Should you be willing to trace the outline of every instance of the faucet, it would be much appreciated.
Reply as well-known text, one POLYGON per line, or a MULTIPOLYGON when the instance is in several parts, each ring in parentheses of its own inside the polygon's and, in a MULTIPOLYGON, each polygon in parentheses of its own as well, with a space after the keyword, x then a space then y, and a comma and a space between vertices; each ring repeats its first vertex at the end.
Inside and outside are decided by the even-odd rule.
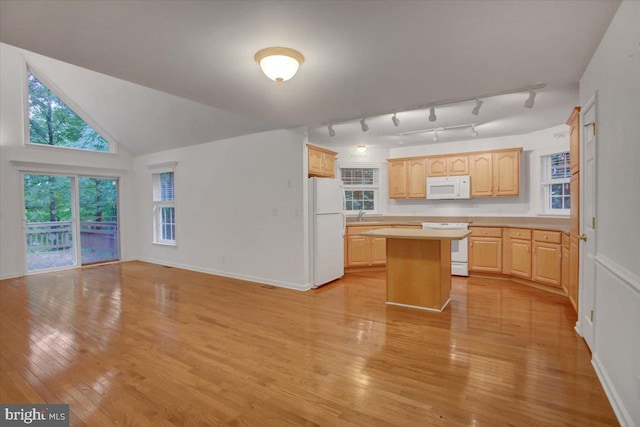
POLYGON ((362 209, 361 209, 358 214, 358 222, 362 222, 362 218, 363 216, 366 212, 362 209))

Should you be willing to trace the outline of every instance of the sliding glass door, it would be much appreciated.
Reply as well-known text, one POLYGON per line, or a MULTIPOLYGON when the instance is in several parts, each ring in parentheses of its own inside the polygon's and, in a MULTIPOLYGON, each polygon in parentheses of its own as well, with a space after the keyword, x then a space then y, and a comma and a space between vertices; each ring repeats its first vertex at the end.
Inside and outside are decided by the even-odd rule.
POLYGON ((74 213, 73 188, 72 190, 73 181, 71 177, 65 176, 24 174, 24 197, 27 261, 27 268, 29 272, 76 265, 77 261, 74 243, 75 237, 73 222, 74 213))
POLYGON ((118 178, 99 178, 79 176, 67 176, 36 174, 23 174, 27 272, 41 271, 116 260, 119 260, 118 209, 118 178))
POLYGON ((81 261, 83 265, 116 260, 119 258, 117 204, 117 195, 118 191, 117 180, 112 178, 101 178, 79 177, 80 240, 81 252, 81 261))

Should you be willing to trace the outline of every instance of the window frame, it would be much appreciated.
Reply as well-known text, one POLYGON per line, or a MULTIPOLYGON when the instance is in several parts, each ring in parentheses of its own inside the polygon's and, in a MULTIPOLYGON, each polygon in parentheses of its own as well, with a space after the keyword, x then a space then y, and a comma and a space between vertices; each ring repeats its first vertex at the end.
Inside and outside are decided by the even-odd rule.
POLYGON ((168 162, 163 164, 147 165, 151 172, 150 176, 151 180, 151 198, 153 207, 152 210, 152 222, 153 226, 152 239, 152 243, 156 245, 171 246, 177 246, 178 224, 176 217, 177 206, 176 201, 176 183, 177 181, 175 167, 178 162, 168 162), (159 175, 163 173, 173 173, 173 200, 155 200, 154 190, 155 188, 154 179, 155 181, 155 175, 159 175), (173 208, 173 239, 171 240, 162 238, 162 208, 173 208))
POLYGON ((361 210, 346 210, 346 191, 373 191, 373 198, 374 210, 364 210, 365 214, 376 215, 382 213, 381 206, 382 203, 380 190, 381 186, 381 180, 383 171, 381 163, 363 162, 346 162, 344 163, 339 163, 337 170, 338 178, 343 184, 345 203, 345 213, 348 215, 358 215, 361 210), (378 171, 373 173, 377 175, 377 183, 371 185, 365 184, 361 185, 345 184, 342 180, 342 169, 375 169, 378 171))
POLYGON ((562 150, 557 150, 541 153, 539 157, 539 163, 540 171, 539 175, 540 181, 540 196, 542 211, 544 215, 570 216, 570 209, 563 209, 552 208, 551 199, 552 199, 551 190, 551 186, 555 184, 563 185, 562 197, 570 197, 570 189, 568 194, 564 193, 564 184, 570 184, 571 177, 570 166, 570 152, 567 148, 562 150), (550 161, 552 155, 565 154, 567 155, 565 163, 569 171, 569 176, 562 178, 549 178, 543 175, 545 171, 545 162, 550 161))
POLYGON ((23 63, 23 109, 24 143, 25 147, 49 150, 68 150, 101 155, 118 154, 118 145, 113 137, 100 126, 87 114, 64 92, 50 80, 44 76, 39 70, 25 60, 23 63), (79 117, 108 143, 109 151, 99 151, 86 148, 70 147, 59 145, 53 145, 31 142, 30 121, 29 74, 31 74, 63 102, 79 117))

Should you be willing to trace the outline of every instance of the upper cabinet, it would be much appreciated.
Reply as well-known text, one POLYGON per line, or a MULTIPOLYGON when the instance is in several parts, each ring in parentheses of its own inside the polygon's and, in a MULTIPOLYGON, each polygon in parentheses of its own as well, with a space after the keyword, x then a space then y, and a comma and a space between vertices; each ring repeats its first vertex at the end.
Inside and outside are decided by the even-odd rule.
POLYGON ((470 175, 472 198, 491 197, 518 196, 520 188, 520 154, 523 148, 514 148, 485 152, 459 153, 441 156, 392 159, 388 159, 389 179, 389 198, 426 198, 426 178, 433 177, 470 175))
POLYGON ((388 160, 389 190, 389 198, 426 198, 426 164, 424 159, 418 158, 419 159, 395 160, 388 160))
POLYGON ((427 158, 427 176, 431 177, 452 176, 469 175, 469 156, 462 154, 452 156, 427 158))
POLYGON ((579 124, 580 118, 580 107, 575 107, 566 123, 570 128, 570 170, 572 175, 579 172, 579 160, 580 130, 579 124))
POLYGON ((469 156, 469 172, 471 183, 471 197, 493 197, 518 196, 520 187, 520 153, 522 148, 488 152, 473 154, 469 156))
POLYGON ((308 177, 322 177, 335 178, 335 160, 337 153, 318 146, 307 144, 308 150, 308 177))

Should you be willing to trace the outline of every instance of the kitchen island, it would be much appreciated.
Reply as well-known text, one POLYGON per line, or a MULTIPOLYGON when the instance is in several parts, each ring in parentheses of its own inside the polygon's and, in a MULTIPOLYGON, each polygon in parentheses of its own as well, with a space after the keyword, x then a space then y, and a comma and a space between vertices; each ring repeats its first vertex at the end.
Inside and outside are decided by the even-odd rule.
POLYGON ((451 280, 451 240, 462 240, 472 232, 465 230, 404 229, 394 228, 383 228, 362 233, 360 235, 386 238, 387 264, 387 304, 389 304, 440 312, 445 309, 450 300, 451 280))

